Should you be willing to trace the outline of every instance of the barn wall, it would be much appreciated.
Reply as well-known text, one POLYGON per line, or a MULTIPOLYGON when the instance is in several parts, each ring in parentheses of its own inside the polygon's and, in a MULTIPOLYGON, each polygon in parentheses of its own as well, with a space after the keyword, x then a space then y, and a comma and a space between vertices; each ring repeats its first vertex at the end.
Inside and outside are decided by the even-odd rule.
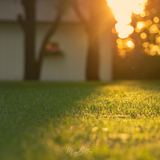
MULTIPOLYGON (((59 27, 55 35, 52 37, 51 42, 58 42, 60 50, 62 51, 63 55, 64 56, 50 57, 46 57, 43 62, 43 65, 41 75, 41 80, 46 80, 67 81, 84 81, 85 79, 86 58, 87 50, 87 39, 83 26, 78 25, 74 24, 64 24, 59 27)), ((37 40, 38 44, 37 48, 37 52, 42 40, 42 39, 48 26, 44 25, 42 25, 38 27, 37 32, 38 30, 37 36, 38 34, 37 40)))
POLYGON ((23 66, 24 62, 23 45, 24 47, 23 40, 23 36, 22 31, 18 24, 2 23, 0 23, 0 80, 22 80, 23 78, 23 73, 24 68, 23 66))
MULTIPOLYGON (((59 28, 54 36, 52 37, 51 42, 58 42, 61 50, 64 56, 50 57, 45 57, 42 66, 41 74, 40 79, 43 81, 49 80, 60 81, 84 81, 85 79, 86 58, 87 54, 87 37, 84 30, 83 26, 75 24, 62 24, 59 28)), ((19 24, 13 23, 0 23, 0 80, 23 80, 24 70, 24 43, 23 32, 19 26, 19 24)), ((100 56, 101 54, 100 63, 100 69, 99 73, 100 75, 100 79, 104 81, 112 80, 112 63, 110 39, 110 36, 107 32, 102 34, 100 50, 100 56)), ((38 50, 40 46, 43 37, 50 25, 44 24, 39 24, 37 27, 37 40, 36 53, 36 57, 38 57, 38 50)))

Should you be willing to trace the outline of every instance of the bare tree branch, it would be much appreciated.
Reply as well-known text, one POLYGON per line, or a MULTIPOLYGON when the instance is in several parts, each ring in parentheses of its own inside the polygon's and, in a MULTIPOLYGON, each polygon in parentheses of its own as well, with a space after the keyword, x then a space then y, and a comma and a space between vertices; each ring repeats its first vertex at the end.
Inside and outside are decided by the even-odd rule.
POLYGON ((57 20, 53 21, 52 25, 46 34, 42 42, 39 54, 39 58, 36 64, 37 70, 40 71, 40 69, 37 69, 41 67, 42 59, 43 61, 44 52, 46 45, 47 44, 49 40, 56 31, 58 27, 60 21, 61 15, 62 17, 63 12, 58 12, 57 17, 56 15, 56 19, 57 20))
POLYGON ((25 20, 23 20, 22 15, 18 15, 18 21, 20 24, 24 32, 25 32, 26 28, 25 27, 25 20))

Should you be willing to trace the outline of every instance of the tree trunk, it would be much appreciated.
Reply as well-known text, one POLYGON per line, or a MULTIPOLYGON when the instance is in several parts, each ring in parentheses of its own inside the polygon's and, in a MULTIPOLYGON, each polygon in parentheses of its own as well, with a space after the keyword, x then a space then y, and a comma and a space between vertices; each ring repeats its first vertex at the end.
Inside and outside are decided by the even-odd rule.
POLYGON ((40 50, 39 55, 38 61, 36 61, 35 68, 35 73, 36 79, 39 79, 40 77, 40 73, 42 65, 42 63, 44 56, 45 47, 52 36, 56 31, 59 25, 60 19, 63 12, 59 11, 55 20, 52 24, 50 28, 45 35, 45 37, 43 39, 40 50))
POLYGON ((22 3, 24 7, 25 11, 25 17, 26 19, 24 23, 26 24, 22 26, 24 27, 25 46, 25 72, 24 79, 27 80, 35 79, 36 78, 35 73, 35 1, 37 0, 22 0, 22 3))
POLYGON ((25 72, 24 79, 27 80, 39 80, 40 76, 41 67, 44 55, 44 53, 45 47, 51 37, 55 32, 58 27, 61 16, 63 12, 64 11, 60 10, 59 11, 57 15, 56 20, 52 23, 51 27, 47 32, 42 42, 41 47, 39 53, 39 57, 37 61, 36 62, 35 55, 35 38, 36 34, 35 29, 36 22, 35 15, 36 11, 35 10, 35 6, 36 0, 22 0, 22 3, 24 7, 25 15, 26 19, 24 21, 20 15, 19 17, 19 21, 24 31, 25 39, 25 72))
POLYGON ((100 62, 99 61, 100 57, 99 52, 100 52, 99 47, 100 33, 105 24, 107 13, 106 15, 107 7, 106 9, 107 4, 106 0, 91 0, 90 3, 88 10, 90 16, 89 19, 86 19, 85 15, 83 15, 82 10, 82 6, 79 7, 79 5, 78 1, 75 1, 74 6, 74 8, 80 20, 84 26, 86 30, 88 37, 88 46, 86 71, 86 80, 99 80, 99 66, 100 62))
POLYGON ((86 76, 87 80, 97 80, 98 82, 99 78, 99 36, 96 34, 97 32, 93 30, 95 29, 90 29, 92 30, 88 32, 88 48, 87 61, 86 72, 86 76))
POLYGON ((34 41, 33 43, 34 36, 33 34, 29 35, 31 34, 26 34, 25 37, 25 72, 24 79, 27 80, 35 79, 35 59, 34 55, 35 53, 34 48, 35 50, 34 45, 34 41))
POLYGON ((100 30, 101 26, 101 15, 100 17, 102 10, 101 12, 102 7, 100 7, 102 1, 98 0, 93 0, 90 6, 90 20, 88 22, 88 48, 87 61, 86 72, 86 76, 87 80, 93 80, 98 81, 99 79, 99 60, 100 58, 99 51, 100 53, 99 48, 100 30))

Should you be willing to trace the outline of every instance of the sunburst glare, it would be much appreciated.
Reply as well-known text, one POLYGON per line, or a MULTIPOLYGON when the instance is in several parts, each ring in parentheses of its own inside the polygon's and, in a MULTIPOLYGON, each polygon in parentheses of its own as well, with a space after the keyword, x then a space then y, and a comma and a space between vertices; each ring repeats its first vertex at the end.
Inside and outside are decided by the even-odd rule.
POLYGON ((107 0, 108 4, 111 8, 114 14, 115 18, 117 22, 116 26, 116 30, 118 34, 119 38, 124 38, 122 39, 129 37, 129 35, 133 33, 134 30, 132 26, 128 24, 132 23, 131 22, 132 13, 137 14, 139 14, 144 13, 145 5, 148 0, 107 0))

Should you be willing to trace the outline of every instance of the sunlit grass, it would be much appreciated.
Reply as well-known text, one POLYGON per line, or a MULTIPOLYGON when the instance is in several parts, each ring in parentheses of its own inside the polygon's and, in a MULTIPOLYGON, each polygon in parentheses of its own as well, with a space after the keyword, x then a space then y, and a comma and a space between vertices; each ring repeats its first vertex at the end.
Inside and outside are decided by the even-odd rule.
POLYGON ((160 154, 159 150, 160 146, 160 81, 118 81, 120 82, 106 83, 91 82, 85 83, 78 83, 24 82, 0 82, 0 159, 7 160, 20 160, 22 159, 33 160, 37 159, 42 160, 58 160, 62 159, 67 160, 71 159, 112 160, 118 160, 122 159, 129 160, 156 160, 160 159, 160 154), (71 156, 67 152, 67 148, 71 148, 77 151, 83 146, 93 152, 84 153, 81 155, 71 156))

